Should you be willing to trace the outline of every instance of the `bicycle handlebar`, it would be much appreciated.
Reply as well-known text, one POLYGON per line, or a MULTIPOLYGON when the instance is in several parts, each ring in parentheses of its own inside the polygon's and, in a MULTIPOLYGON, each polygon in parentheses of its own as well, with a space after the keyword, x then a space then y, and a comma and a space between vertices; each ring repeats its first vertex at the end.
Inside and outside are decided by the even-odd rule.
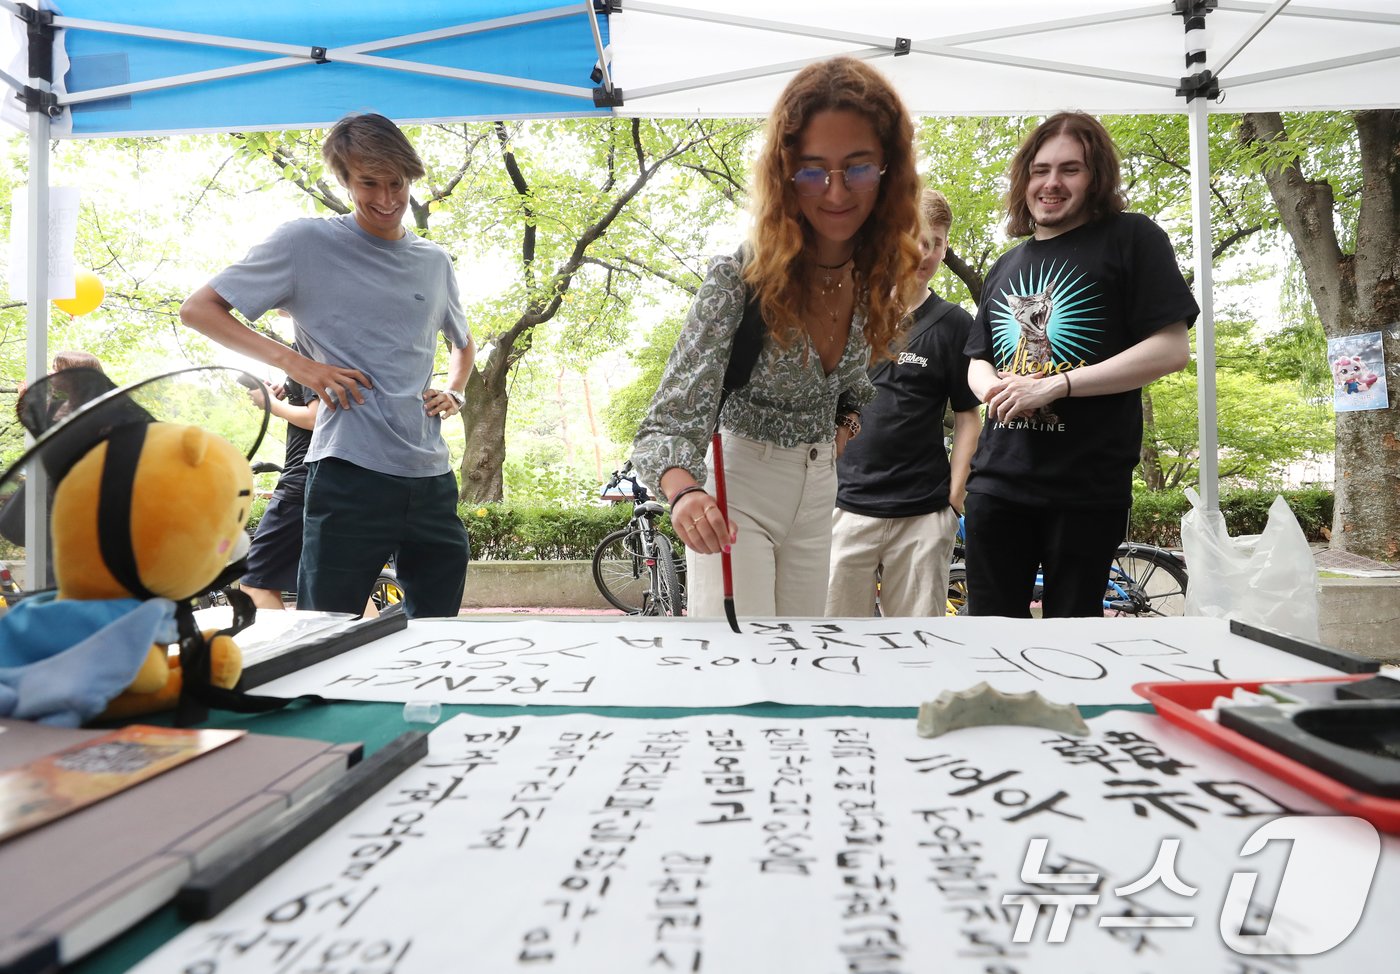
POLYGON ((623 479, 628 479, 632 485, 631 492, 635 501, 639 503, 644 503, 649 499, 649 495, 645 487, 634 476, 629 476, 633 470, 632 462, 629 458, 620 469, 613 472, 610 479, 603 489, 604 495, 609 490, 618 486, 623 479))

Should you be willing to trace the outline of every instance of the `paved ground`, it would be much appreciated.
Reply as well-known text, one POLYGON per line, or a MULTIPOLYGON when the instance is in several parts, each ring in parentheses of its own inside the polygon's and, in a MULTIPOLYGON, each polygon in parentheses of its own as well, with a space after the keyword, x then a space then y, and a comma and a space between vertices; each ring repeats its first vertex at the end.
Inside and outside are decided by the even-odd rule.
POLYGON ((1322 548, 1314 551, 1317 566, 1320 570, 1377 572, 1390 571, 1400 571, 1400 566, 1382 562, 1351 553, 1322 548))

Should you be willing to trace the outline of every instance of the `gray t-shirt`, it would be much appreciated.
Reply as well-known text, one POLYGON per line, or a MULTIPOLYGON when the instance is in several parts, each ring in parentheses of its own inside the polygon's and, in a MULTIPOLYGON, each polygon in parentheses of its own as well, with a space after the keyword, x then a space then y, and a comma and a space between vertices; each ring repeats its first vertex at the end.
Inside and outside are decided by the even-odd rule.
POLYGON ((451 262, 445 250, 407 230, 401 240, 388 241, 366 233, 350 214, 328 219, 307 218, 286 223, 240 261, 211 279, 213 289, 251 322, 273 308, 285 308, 294 318, 296 340, 303 353, 318 362, 360 370, 373 384, 362 405, 319 411, 306 461, 335 457, 380 473, 406 477, 436 476, 452 470, 447 448, 441 434, 441 420, 426 414, 422 394, 430 387, 439 331, 457 348, 465 347, 468 336, 451 262))

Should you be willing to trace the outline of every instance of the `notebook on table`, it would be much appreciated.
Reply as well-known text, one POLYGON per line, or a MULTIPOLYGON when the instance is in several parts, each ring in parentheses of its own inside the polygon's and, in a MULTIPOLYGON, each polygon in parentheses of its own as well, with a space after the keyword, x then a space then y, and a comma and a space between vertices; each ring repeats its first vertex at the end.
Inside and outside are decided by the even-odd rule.
MULTIPOLYGON (((74 961, 168 902, 186 879, 211 862, 253 840, 279 816, 313 797, 360 759, 363 746, 249 733, 0 842, 0 972, 38 970, 74 961)), ((0 772, 53 766, 52 755, 111 736, 112 731, 61 729, 20 721, 0 720, 0 772)))

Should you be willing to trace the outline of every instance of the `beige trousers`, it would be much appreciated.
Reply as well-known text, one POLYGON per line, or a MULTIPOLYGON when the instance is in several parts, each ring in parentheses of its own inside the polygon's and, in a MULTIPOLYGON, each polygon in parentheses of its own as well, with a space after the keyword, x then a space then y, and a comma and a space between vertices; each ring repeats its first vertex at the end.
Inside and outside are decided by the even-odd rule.
POLYGON ((873 518, 834 508, 831 522, 833 538, 825 610, 827 617, 867 617, 875 615, 876 569, 882 567, 879 595, 880 615, 888 617, 945 615, 949 566, 957 530, 957 516, 950 506, 940 511, 920 516, 897 518, 873 518))
MULTIPOLYGON (((739 531, 731 553, 736 614, 740 617, 821 617, 824 613, 831 538, 829 517, 837 489, 834 442, 804 444, 789 449, 723 432, 723 442, 729 516, 739 531)), ((687 550, 687 615, 716 618, 724 616, 721 555, 699 555, 687 550)), ((712 472, 706 490, 714 493, 712 472)), ((706 459, 713 471, 713 455, 706 459)))

